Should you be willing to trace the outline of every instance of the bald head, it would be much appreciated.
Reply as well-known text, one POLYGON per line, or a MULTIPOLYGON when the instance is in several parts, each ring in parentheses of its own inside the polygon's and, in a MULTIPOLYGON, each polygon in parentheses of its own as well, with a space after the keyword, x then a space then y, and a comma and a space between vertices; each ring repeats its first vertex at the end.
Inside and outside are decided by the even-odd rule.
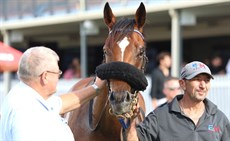
POLYGON ((37 77, 43 73, 41 72, 43 72, 50 69, 54 67, 58 67, 58 63, 59 59, 58 55, 52 50, 49 48, 42 46, 38 46, 40 47, 33 47, 26 50, 23 54, 20 60, 19 64, 18 75, 19 79, 26 81, 33 79, 37 77))

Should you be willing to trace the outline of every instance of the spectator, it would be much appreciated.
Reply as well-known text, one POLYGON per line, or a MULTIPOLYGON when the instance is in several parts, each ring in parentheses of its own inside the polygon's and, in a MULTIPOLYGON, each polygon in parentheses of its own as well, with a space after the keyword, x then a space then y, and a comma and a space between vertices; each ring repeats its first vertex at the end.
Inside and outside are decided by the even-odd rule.
POLYGON ((152 99, 152 104, 154 109, 155 108, 160 105, 166 102, 167 100, 164 95, 162 89, 163 91, 163 85, 166 78, 170 76, 171 58, 170 54, 167 52, 160 52, 162 53, 158 54, 157 59, 158 67, 153 70, 151 76, 152 83, 151 88, 150 95, 152 99))
POLYGON ((223 64, 223 60, 222 60, 221 56, 217 55, 214 55, 211 59, 211 61, 209 67, 212 72, 213 76, 214 75, 220 74, 218 75, 222 74, 220 75, 226 74, 226 71, 223 64))
POLYGON ((18 74, 20 81, 16 86, 11 89, 9 93, 4 100, 1 111, 0 130, 0 140, 3 141, 50 141, 74 141, 73 135, 71 131, 66 122, 60 115, 75 109, 88 101, 97 95, 101 88, 105 86, 105 81, 101 81, 98 77, 93 84, 81 89, 64 94, 60 96, 52 95, 56 92, 56 88, 61 72, 58 65, 59 58, 57 54, 52 50, 48 48, 44 47, 32 47, 24 52, 20 60, 18 74))
POLYGON ((72 62, 71 63, 69 68, 64 72, 64 77, 63 75, 64 79, 68 79, 79 78, 81 77, 81 71, 80 62, 78 58, 73 58, 72 62))
POLYGON ((156 58, 155 57, 157 53, 156 49, 152 48, 150 49, 146 52, 146 54, 148 58, 148 63, 146 65, 145 74, 150 75, 151 75, 152 71, 156 66, 156 58))
POLYGON ((177 97, 177 95, 182 93, 182 89, 180 88, 179 79, 175 77, 169 77, 165 80, 164 85, 163 92, 165 95, 167 99, 167 102, 171 102, 176 95, 177 97))
MULTIPOLYGON (((123 130, 123 137, 129 141, 135 141, 139 140, 144 141, 169 141, 173 140, 178 141, 209 141, 213 140, 218 141, 230 141, 230 123, 227 117, 218 109, 216 105, 207 99, 206 97, 210 88, 210 82, 213 77, 209 68, 201 62, 195 61, 190 63, 189 63, 182 69, 179 82, 181 87, 184 91, 184 95, 179 95, 174 98, 173 101, 163 106, 156 109, 152 112, 145 118, 143 122, 136 126, 135 120, 130 120, 130 126, 127 130, 123 130)), ((139 108, 137 104, 137 109, 139 108)))

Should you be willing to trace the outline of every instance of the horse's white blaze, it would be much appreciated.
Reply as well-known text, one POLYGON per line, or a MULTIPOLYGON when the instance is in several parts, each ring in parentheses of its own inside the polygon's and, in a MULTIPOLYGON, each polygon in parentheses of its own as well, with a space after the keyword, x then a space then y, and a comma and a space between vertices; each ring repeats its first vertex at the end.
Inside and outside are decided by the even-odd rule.
POLYGON ((122 54, 121 58, 122 56, 122 61, 125 61, 123 60, 124 58, 124 53, 125 49, 129 44, 128 38, 126 37, 125 37, 119 42, 118 43, 118 44, 121 49, 121 56, 122 54))

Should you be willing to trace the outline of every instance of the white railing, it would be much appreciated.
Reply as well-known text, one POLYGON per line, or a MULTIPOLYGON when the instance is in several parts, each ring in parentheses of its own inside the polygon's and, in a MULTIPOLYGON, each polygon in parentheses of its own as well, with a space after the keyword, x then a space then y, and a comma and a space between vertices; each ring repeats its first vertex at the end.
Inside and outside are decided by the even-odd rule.
POLYGON ((211 88, 208 97, 211 101, 217 105, 219 109, 225 113, 229 120, 230 118, 230 86, 230 75, 226 75, 228 76, 215 76, 213 81, 211 83, 211 88))
MULTIPOLYGON (((209 99, 218 106, 219 109, 226 114, 229 120, 230 118, 230 108, 229 110, 230 104, 230 76, 216 76, 215 75, 214 80, 211 81, 211 87, 210 91, 208 95, 208 99, 209 99)), ((57 95, 62 94, 68 92, 73 85, 77 82, 79 81, 79 79, 69 80, 67 80, 61 79, 58 84, 57 89, 57 95)), ((151 103, 151 100, 149 94, 151 83, 150 77, 147 76, 147 79, 149 84, 146 90, 143 92, 142 93, 145 100, 146 106, 146 110, 147 110, 146 114, 147 114, 153 110, 151 103)), ((0 83, 0 105, 2 102, 4 97, 3 90, 3 84, 1 80, 0 83)), ((12 82, 12 86, 16 84, 19 81, 17 80, 13 80, 12 82)))

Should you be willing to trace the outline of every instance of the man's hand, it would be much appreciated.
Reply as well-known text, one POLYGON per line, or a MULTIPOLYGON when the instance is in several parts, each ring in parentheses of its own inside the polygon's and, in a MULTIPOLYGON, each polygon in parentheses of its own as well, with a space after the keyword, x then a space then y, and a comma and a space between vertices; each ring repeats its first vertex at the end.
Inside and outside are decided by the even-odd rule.
POLYGON ((102 89, 104 86, 105 88, 106 80, 102 80, 98 77, 97 76, 94 83, 100 88, 98 89, 102 89))
MULTIPOLYGON (((129 129, 128 127, 125 131, 123 128, 123 134, 121 136, 121 140, 126 141, 138 141, 138 138, 136 130, 136 126, 138 123, 137 124, 138 120, 138 116, 133 116, 135 117, 130 119, 130 124, 129 129)), ((139 108, 139 104, 137 104, 134 108, 134 114, 137 115, 140 113, 139 108)))

